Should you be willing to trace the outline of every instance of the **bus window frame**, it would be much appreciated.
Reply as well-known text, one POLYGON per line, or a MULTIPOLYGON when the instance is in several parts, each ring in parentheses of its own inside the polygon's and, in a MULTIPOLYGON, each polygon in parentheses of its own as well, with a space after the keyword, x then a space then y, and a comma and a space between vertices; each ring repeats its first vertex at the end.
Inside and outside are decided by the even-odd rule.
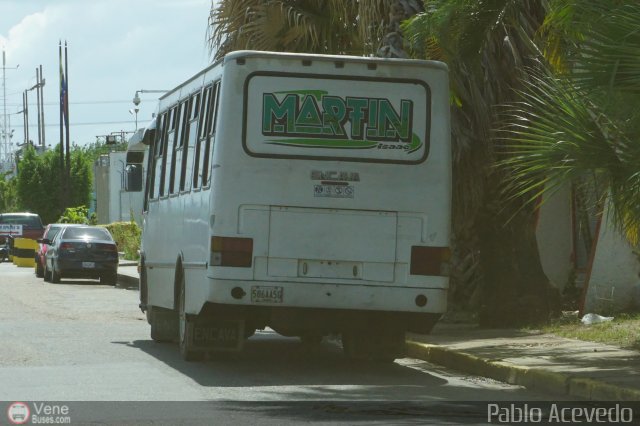
POLYGON ((183 121, 184 107, 187 101, 182 100, 177 103, 175 107, 177 111, 174 118, 173 129, 173 137, 172 154, 168 193, 169 196, 177 196, 179 193, 179 181, 178 184, 178 188, 176 188, 176 155, 179 149, 178 143, 181 138, 181 122, 183 121))
MULTIPOLYGON (((204 160, 207 162, 203 164, 202 172, 207 171, 207 183, 201 187, 206 190, 210 188, 212 184, 211 173, 212 175, 213 157, 215 146, 215 137, 217 121, 219 101, 221 85, 221 80, 213 81, 212 88, 212 97, 211 95, 209 110, 213 110, 210 114, 208 112, 206 134, 206 144, 204 154, 204 160)), ((205 176, 203 172, 202 177, 205 176)))
MULTIPOLYGON (((192 182, 187 177, 189 159, 194 156, 195 152, 190 155, 190 146, 189 141, 191 134, 191 127, 194 122, 196 123, 195 131, 197 140, 198 129, 199 103, 200 102, 201 90, 193 93, 189 96, 187 107, 189 113, 184 115, 184 128, 182 132, 182 137, 183 139, 181 148, 182 152, 182 160, 179 184, 179 190, 180 194, 190 193, 192 186, 192 182)), ((195 145, 191 148, 195 149, 195 145)))
POLYGON ((171 130, 172 132, 172 127, 173 117, 175 113, 175 105, 165 113, 168 117, 165 117, 164 130, 162 134, 162 140, 161 142, 162 146, 160 149, 162 153, 162 163, 160 185, 158 195, 158 199, 168 198, 168 194, 165 194, 165 190, 169 188, 165 188, 166 178, 166 169, 168 146, 168 141, 171 130))

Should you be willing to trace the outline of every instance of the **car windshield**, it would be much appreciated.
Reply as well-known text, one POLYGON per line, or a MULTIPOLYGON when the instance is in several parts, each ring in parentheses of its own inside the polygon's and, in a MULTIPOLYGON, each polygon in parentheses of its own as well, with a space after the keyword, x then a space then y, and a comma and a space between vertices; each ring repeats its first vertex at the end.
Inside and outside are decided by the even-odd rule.
POLYGON ((112 240, 111 236, 108 231, 102 228, 82 227, 70 227, 66 228, 61 238, 68 239, 91 239, 112 240))

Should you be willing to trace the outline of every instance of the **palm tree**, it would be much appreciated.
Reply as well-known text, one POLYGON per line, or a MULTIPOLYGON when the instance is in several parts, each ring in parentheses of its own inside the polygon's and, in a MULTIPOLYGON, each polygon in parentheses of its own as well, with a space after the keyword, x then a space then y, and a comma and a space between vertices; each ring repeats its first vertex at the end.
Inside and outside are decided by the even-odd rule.
POLYGON ((500 188, 512 178, 507 171, 493 167, 501 156, 495 149, 492 131, 498 121, 496 106, 514 100, 513 88, 520 87, 527 76, 526 67, 536 67, 536 48, 532 41, 544 22, 546 11, 541 1, 485 0, 434 0, 426 3, 426 11, 407 22, 404 28, 409 37, 413 57, 441 60, 449 64, 453 105, 452 116, 452 131, 454 155, 454 243, 459 266, 470 265, 477 269, 459 271, 454 277, 451 291, 455 303, 479 308, 481 323, 488 325, 511 324, 545 319, 558 308, 558 294, 550 284, 541 267, 535 235, 533 208, 527 208, 521 198, 503 199, 500 188))
POLYGON ((568 0, 553 0, 544 30, 544 43, 545 58, 551 66, 547 69, 532 73, 531 79, 517 92, 517 100, 505 106, 503 124, 498 134, 509 156, 501 165, 517 178, 507 189, 511 195, 525 194, 530 201, 546 192, 552 192, 566 183, 586 182, 604 197, 603 201, 613 208, 615 222, 634 245, 639 243, 640 217, 640 63, 640 4, 606 0, 595 2, 583 2, 568 0))
POLYGON ((209 46, 214 58, 219 59, 230 51, 245 49, 293 52, 364 55, 374 52, 375 47, 367 42, 372 39, 370 32, 375 27, 359 25, 358 18, 363 17, 371 22, 378 22, 382 20, 379 7, 365 8, 364 3, 383 3, 381 2, 357 2, 334 0, 222 0, 217 4, 212 4, 209 20, 209 46))

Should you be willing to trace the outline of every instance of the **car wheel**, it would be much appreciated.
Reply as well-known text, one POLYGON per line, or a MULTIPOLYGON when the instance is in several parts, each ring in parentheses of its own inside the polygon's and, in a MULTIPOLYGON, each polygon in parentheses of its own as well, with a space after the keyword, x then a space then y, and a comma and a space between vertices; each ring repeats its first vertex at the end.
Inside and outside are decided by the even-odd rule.
POLYGON ((43 277, 45 282, 50 282, 51 280, 51 275, 49 270, 45 262, 44 271, 44 277, 43 277))
POLYGON ((60 283, 61 277, 61 276, 56 270, 54 264, 52 271, 50 272, 51 278, 51 282, 54 283, 60 283))
POLYGON ((181 273, 178 306, 179 304, 179 342, 180 352, 183 359, 188 362, 195 361, 200 361, 204 358, 205 352, 199 351, 194 347, 193 343, 194 321, 188 317, 185 311, 185 283, 184 274, 181 273))
POLYGON ((41 278, 45 277, 44 276, 44 270, 40 262, 38 261, 36 261, 35 272, 36 277, 41 278))

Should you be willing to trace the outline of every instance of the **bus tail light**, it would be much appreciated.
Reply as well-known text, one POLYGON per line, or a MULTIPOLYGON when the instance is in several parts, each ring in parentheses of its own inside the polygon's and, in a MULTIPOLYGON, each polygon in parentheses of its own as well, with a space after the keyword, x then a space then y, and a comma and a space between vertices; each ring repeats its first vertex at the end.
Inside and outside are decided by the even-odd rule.
POLYGON ((449 261, 451 257, 451 252, 449 247, 437 247, 411 246, 411 254, 410 275, 417 275, 442 276, 449 276, 449 261))
POLYGON ((210 264, 214 266, 247 267, 252 267, 253 243, 253 239, 247 238, 223 237, 213 236, 211 239, 211 260, 210 264))

